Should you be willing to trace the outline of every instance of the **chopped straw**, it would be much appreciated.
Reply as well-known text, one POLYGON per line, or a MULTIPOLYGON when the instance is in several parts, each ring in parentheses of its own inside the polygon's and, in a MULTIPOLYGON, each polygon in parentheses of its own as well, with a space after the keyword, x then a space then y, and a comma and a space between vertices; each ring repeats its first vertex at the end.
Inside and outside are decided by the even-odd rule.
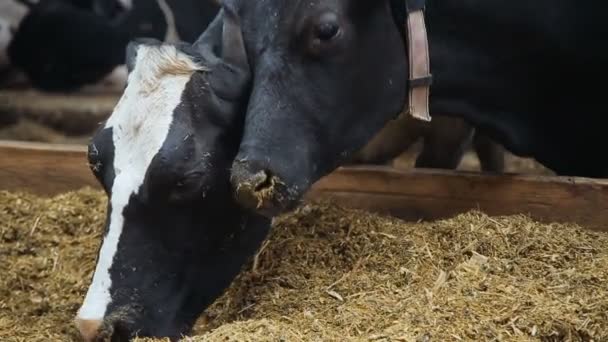
MULTIPOLYGON (((608 235, 586 231, 574 225, 541 224, 524 216, 490 217, 478 212, 470 212, 450 219, 425 223, 411 223, 323 203, 304 205, 295 212, 276 219, 272 233, 261 251, 228 290, 200 319, 192 337, 184 337, 184 341, 559 341, 608 341, 608 235)), ((85 190, 46 200, 22 194, 0 193, 0 252, 2 256, 0 268, 0 341, 71 341, 76 337, 72 322, 90 279, 105 211, 105 197, 102 193, 85 190)))

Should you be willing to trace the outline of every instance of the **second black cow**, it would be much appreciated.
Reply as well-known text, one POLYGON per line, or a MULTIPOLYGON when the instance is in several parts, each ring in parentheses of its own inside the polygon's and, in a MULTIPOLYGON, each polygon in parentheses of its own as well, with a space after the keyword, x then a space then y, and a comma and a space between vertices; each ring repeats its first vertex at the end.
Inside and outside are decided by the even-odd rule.
MULTIPOLYGON (((354 0, 320 1, 261 1, 228 0, 242 18, 246 44, 254 74, 252 94, 247 112, 244 136, 232 172, 233 184, 241 203, 270 216, 293 207, 314 182, 348 160, 361 148, 390 120, 397 116, 407 102, 409 65, 403 30, 406 10, 403 0, 358 1, 354 0)), ((604 88, 596 82, 608 76, 608 46, 602 43, 608 31, 604 18, 608 3, 570 0, 509 1, 497 0, 428 0, 425 12, 429 34, 431 69, 434 79, 431 91, 430 112, 464 119, 519 156, 532 157, 560 175, 603 177, 608 175, 608 159, 602 157, 605 141, 604 88)))
POLYGON ((126 76, 124 50, 130 40, 140 37, 152 38, 168 42, 182 41, 192 43, 205 29, 218 12, 218 4, 213 0, 178 0, 174 1, 158 0, 46 0, 28 2, 27 0, 7 0, 12 2, 10 8, 14 11, 0 14, 4 21, 11 22, 11 31, 6 33, 6 38, 1 28, 2 20, 0 20, 0 43, 0 64, 4 58, 4 64, 24 73, 29 81, 34 87, 44 91, 61 92, 78 90, 85 86, 106 82, 121 89, 124 85, 126 76))

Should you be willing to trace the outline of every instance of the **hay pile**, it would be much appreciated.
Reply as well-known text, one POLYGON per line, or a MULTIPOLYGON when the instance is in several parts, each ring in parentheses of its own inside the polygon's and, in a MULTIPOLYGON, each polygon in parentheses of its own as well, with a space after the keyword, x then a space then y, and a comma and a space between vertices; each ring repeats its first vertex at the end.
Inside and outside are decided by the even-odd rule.
MULTIPOLYGON (((538 224, 523 216, 493 218, 474 212, 438 222, 411 224, 358 211, 321 204, 303 206, 296 213, 276 219, 273 233, 257 257, 221 299, 209 309, 196 328, 197 337, 184 339, 191 341, 603 341, 608 340, 608 236, 586 232, 574 226, 538 224)), ((71 341, 74 335, 71 320, 82 299, 92 268, 105 201, 100 193, 85 191, 50 200, 0 193, 0 252, 3 261, 0 267, 0 341, 71 341)))
POLYGON ((51 199, 43 199, 28 195, 0 192, 0 341, 24 341, 31 342, 75 340, 76 332, 72 324, 73 318, 86 291, 94 265, 100 233, 100 223, 105 217, 105 197, 98 191, 85 190, 77 193, 70 193, 51 199))

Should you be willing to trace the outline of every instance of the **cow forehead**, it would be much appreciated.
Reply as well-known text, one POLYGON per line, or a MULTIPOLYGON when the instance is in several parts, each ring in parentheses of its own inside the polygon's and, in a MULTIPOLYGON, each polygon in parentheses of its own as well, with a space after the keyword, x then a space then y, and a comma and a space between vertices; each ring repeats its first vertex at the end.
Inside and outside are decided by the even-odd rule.
MULTIPOLYGON (((128 77, 127 87, 106 124, 106 128, 113 128, 113 142, 115 146, 116 154, 114 164, 122 169, 127 165, 135 166, 134 162, 141 158, 144 165, 148 163, 161 147, 169 130, 173 117, 174 111, 181 101, 181 97, 192 74, 201 68, 187 55, 178 51, 174 46, 148 46, 142 45, 138 47, 134 68, 128 77), (123 166, 117 159, 119 154, 124 154, 127 158, 123 166)), ((117 176, 120 171, 116 170, 117 176)))
POLYGON ((181 101, 182 94, 193 73, 200 69, 186 54, 179 52, 174 46, 150 46, 140 45, 137 50, 135 65, 129 77, 127 86, 113 113, 106 123, 105 128, 111 128, 114 148, 114 179, 110 196, 111 212, 109 217, 107 233, 102 243, 93 279, 78 315, 82 319, 103 319, 111 299, 110 290, 112 283, 110 271, 125 223, 123 213, 132 195, 137 194, 144 181, 147 171, 155 156, 163 146, 172 124, 174 111, 181 101))
POLYGON ((255 1, 239 0, 225 0, 224 5, 232 8, 238 13, 241 18, 241 23, 242 27, 245 32, 256 32, 252 35, 245 34, 245 39, 251 42, 255 40, 259 44, 290 35, 294 32, 292 28, 298 23, 301 17, 310 15, 312 9, 314 10, 319 4, 319 0, 310 0, 306 1, 298 0, 292 0, 288 1, 280 0, 259 0, 255 1), (264 20, 259 20, 259 18, 264 18, 264 20))
MULTIPOLYGON (((111 218, 114 219, 114 212, 122 216, 122 208, 127 205, 131 195, 136 194, 143 183, 147 172, 155 156, 161 149, 169 133, 174 117, 175 109, 179 106, 184 91, 193 73, 201 68, 188 56, 171 45, 152 46, 140 45, 137 49, 134 67, 128 78, 127 86, 113 113, 106 123, 105 128, 112 128, 112 140, 114 147, 114 158, 113 163, 115 179, 112 186, 111 201, 113 212, 111 218)), ((116 217, 117 222, 122 222, 122 218, 116 217)), ((111 220, 111 226, 115 222, 111 220)))

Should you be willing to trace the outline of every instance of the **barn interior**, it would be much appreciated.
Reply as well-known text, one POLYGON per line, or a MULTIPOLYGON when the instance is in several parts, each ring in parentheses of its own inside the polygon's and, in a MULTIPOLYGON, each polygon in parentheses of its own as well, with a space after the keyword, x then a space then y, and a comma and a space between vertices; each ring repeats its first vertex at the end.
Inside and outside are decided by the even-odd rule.
MULTIPOLYGON (((329 178, 319 186, 328 197, 315 195, 292 212, 275 218, 271 235, 224 294, 199 319, 191 336, 184 336, 186 341, 608 341, 608 230, 603 223, 608 181, 561 178, 532 159, 518 157, 506 151, 504 175, 475 176, 481 174, 479 158, 470 145, 455 170, 415 170, 414 164, 425 142, 421 138, 398 155, 373 169, 380 175, 397 173, 407 181, 428 184, 442 176, 444 189, 436 200, 422 189, 402 194, 409 199, 391 203, 386 212, 371 204, 379 197, 372 184, 358 194, 366 199, 356 201, 332 194, 344 191, 329 178), (396 207, 419 201, 418 212, 396 207), (537 198, 520 198, 539 189, 548 191, 537 198), (589 194, 573 201, 567 197, 579 190, 589 194), (461 199, 460 191, 473 188, 471 198, 461 199), (486 198, 509 197, 493 205, 486 198), (485 186, 491 183, 503 186, 490 192, 485 186), (444 205, 459 204, 447 214, 444 205)), ((73 320, 89 284, 102 235, 107 199, 101 188, 87 178, 86 147, 95 130, 108 118, 121 95, 124 83, 109 84, 102 80, 67 91, 42 90, 9 62, 0 66, 0 341, 81 341, 73 320), (63 175, 61 184, 37 189, 45 175, 59 166, 50 162, 64 151, 81 153, 69 168, 78 176, 63 175), (49 150, 49 157, 39 156, 49 150)), ((0 28, 4 22, 19 22, 22 12, 0 7, 0 28)), ((138 337, 139 342, 165 341, 138 337)))

